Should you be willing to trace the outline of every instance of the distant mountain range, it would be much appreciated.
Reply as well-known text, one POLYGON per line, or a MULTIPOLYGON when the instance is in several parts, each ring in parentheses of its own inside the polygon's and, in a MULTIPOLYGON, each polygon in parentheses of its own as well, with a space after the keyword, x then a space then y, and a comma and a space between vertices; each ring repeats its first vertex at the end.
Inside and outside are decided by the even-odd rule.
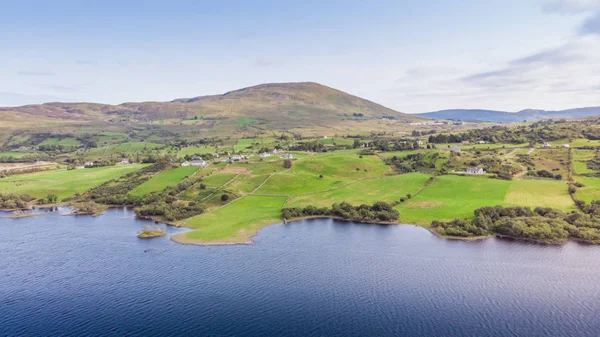
POLYGON ((415 115, 422 117, 437 119, 446 119, 466 121, 473 121, 492 122, 507 123, 539 120, 553 118, 573 118, 586 117, 600 114, 600 107, 586 107, 556 111, 536 110, 530 109, 514 112, 474 109, 460 109, 442 110, 434 112, 420 113, 415 115))

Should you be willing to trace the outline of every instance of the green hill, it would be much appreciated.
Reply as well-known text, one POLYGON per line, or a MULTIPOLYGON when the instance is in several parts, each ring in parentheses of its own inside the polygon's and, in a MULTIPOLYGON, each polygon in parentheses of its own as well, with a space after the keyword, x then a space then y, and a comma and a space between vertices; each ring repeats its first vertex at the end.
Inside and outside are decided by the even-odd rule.
POLYGON ((0 128, 23 129, 50 128, 56 125, 63 127, 79 125, 96 125, 105 127, 113 125, 142 124, 163 126, 170 131, 177 132, 192 129, 213 134, 222 134, 245 128, 255 128, 261 130, 291 130, 314 127, 323 128, 336 128, 340 130, 357 129, 352 124, 378 120, 385 116, 402 121, 422 119, 420 117, 404 114, 350 94, 315 83, 306 82, 302 83, 287 83, 263 84, 217 95, 178 99, 168 102, 147 102, 112 105, 85 103, 50 103, 10 108, 0 108, 0 128))

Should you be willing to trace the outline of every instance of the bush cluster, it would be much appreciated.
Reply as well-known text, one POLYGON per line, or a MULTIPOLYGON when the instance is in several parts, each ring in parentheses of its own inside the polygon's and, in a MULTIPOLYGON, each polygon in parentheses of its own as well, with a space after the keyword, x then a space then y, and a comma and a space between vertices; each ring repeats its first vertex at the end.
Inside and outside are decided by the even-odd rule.
POLYGON ((308 206, 304 208, 284 208, 282 211, 282 215, 284 219, 290 219, 308 216, 329 216, 352 220, 367 221, 385 221, 385 222, 398 220, 399 214, 390 204, 383 202, 377 202, 370 206, 364 204, 357 207, 345 202, 333 204, 331 208, 318 208, 314 206, 308 206))
POLYGON ((432 227, 440 234, 445 235, 467 237, 497 234, 534 241, 549 242, 563 242, 570 238, 590 242, 600 242, 600 201, 596 201, 587 207, 587 213, 577 212, 566 213, 555 209, 544 207, 536 207, 533 211, 527 207, 505 207, 499 206, 478 208, 474 213, 476 217, 472 220, 456 219, 448 222, 432 221, 432 227))
POLYGON ((0 193, 0 209, 22 209, 29 208, 30 203, 34 199, 30 196, 25 194, 21 195, 17 194, 4 194, 0 193))

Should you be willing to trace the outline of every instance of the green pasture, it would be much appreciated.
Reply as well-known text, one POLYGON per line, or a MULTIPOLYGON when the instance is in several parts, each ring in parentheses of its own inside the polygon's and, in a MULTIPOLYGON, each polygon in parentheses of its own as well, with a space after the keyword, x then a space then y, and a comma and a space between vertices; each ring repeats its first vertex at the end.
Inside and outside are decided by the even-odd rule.
POLYGON ((167 187, 176 185, 187 177, 193 175, 198 169, 198 167, 189 166, 187 167, 179 167, 163 171, 157 174, 150 179, 134 189, 130 194, 136 196, 143 196, 150 193, 162 191, 167 187))
POLYGON ((185 222, 185 226, 192 228, 191 232, 179 234, 174 237, 175 240, 181 242, 235 242, 246 241, 252 236, 261 228, 267 225, 279 222, 281 221, 281 210, 286 199, 282 197, 246 196, 231 203, 210 213, 204 214, 190 219, 185 222))
POLYGON ((343 187, 329 191, 296 196, 289 199, 285 207, 305 207, 311 205, 321 207, 331 207, 332 203, 348 202, 355 205, 366 204, 372 204, 378 201, 392 202, 397 201, 408 194, 414 194, 424 187, 431 176, 421 173, 411 173, 407 174, 362 180, 357 182, 351 183, 343 187))
POLYGON ((80 141, 76 139, 71 137, 63 138, 56 138, 52 137, 54 138, 48 138, 39 144, 37 144, 41 146, 46 145, 59 145, 71 147, 76 147, 82 144, 81 143, 80 141))
POLYGON ((136 164, 134 165, 122 165, 103 167, 74 170, 60 170, 11 176, 0 179, 0 191, 7 193, 29 194, 34 197, 39 198, 44 197, 52 193, 57 194, 60 200, 71 197, 77 193, 82 193, 107 181, 137 170, 145 166, 144 164, 136 164))

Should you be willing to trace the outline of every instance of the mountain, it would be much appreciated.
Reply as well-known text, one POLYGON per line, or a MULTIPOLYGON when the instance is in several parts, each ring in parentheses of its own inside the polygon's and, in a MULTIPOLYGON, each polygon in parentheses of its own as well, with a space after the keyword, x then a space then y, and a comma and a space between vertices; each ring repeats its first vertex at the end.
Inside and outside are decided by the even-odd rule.
POLYGON ((493 110, 465 109, 439 110, 441 111, 416 114, 418 116, 436 119, 447 119, 469 121, 474 121, 493 122, 506 123, 538 120, 552 118, 575 118, 586 117, 600 114, 600 107, 587 107, 556 111, 537 110, 529 109, 516 112, 497 111, 493 110))
POLYGON ((398 120, 418 120, 422 117, 401 113, 370 101, 320 84, 309 82, 300 83, 279 83, 263 84, 228 92, 224 94, 177 99, 169 102, 147 102, 112 105, 88 103, 50 103, 10 108, 0 108, 0 126, 22 126, 31 127, 56 124, 67 125, 82 124, 124 123, 129 122, 168 125, 196 125, 203 128, 231 130, 237 128, 254 126, 266 130, 285 130, 310 127, 333 127, 358 121, 378 120, 384 116, 392 116, 398 120))

